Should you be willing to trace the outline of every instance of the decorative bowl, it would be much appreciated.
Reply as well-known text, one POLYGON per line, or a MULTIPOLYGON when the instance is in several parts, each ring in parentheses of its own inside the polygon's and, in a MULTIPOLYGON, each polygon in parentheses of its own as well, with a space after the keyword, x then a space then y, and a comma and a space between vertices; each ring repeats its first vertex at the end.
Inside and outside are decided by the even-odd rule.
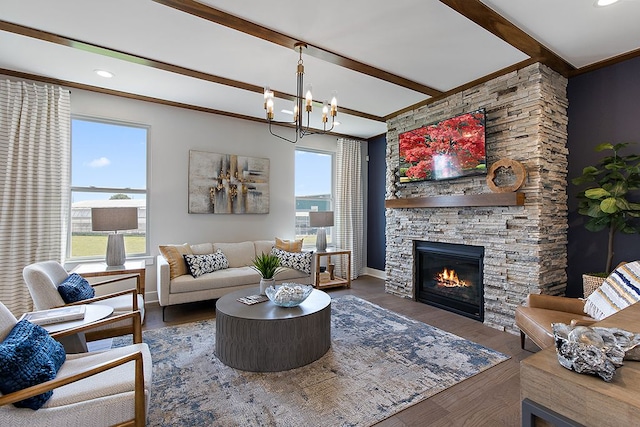
POLYGON ((265 292, 268 298, 275 304, 282 307, 294 307, 300 304, 310 295, 313 290, 313 286, 309 285, 304 285, 292 283, 283 283, 282 285, 270 286, 266 288, 265 292))

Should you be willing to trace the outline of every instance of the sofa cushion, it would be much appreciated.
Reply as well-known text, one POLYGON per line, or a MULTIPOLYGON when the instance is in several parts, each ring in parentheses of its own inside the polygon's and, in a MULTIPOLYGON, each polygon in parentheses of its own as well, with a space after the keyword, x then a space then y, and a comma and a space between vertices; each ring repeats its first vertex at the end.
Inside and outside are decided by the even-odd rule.
POLYGON ((194 277, 198 277, 206 273, 228 268, 228 261, 224 254, 219 249, 215 253, 203 255, 188 254, 184 255, 185 260, 192 276, 194 277))
POLYGON ((231 268, 243 267, 252 265, 255 257, 255 247, 253 241, 246 241, 248 242, 232 243, 214 243, 215 250, 219 249, 224 253, 228 260, 230 269, 231 268))
POLYGON ((640 261, 635 261, 618 266, 605 280, 601 286, 597 289, 588 297, 584 307, 585 313, 598 320, 601 320, 632 304, 637 303, 640 299, 640 261))
POLYGON ((72 273, 60 284, 59 284, 57 289, 65 303, 67 304, 93 298, 95 295, 95 290, 86 279, 76 273, 72 273))
MULTIPOLYGON (((5 394, 10 393, 54 379, 58 371, 64 362, 66 357, 65 351, 61 344, 52 338, 46 330, 25 320, 21 320, 16 324, 8 335, 0 345, 0 393, 5 394)), ((15 403, 14 406, 37 410, 52 396, 53 390, 41 394, 15 403)))
POLYGON ((255 249, 255 257, 259 256, 264 253, 265 254, 269 254, 273 248, 274 246, 274 240, 260 240, 258 241, 254 241, 255 249))
POLYGON ((170 282, 170 292, 173 294, 184 293, 246 285, 250 285, 254 284, 257 288, 261 276, 250 267, 242 267, 238 268, 232 268, 215 271, 195 278, 190 275, 183 275, 170 282))
POLYGON ((191 245, 191 253, 194 254, 200 254, 198 255, 206 254, 210 254, 215 252, 214 248, 212 243, 201 243, 199 244, 191 245))
POLYGON ((169 264, 170 274, 170 278, 171 280, 177 277, 188 273, 189 271, 183 256, 186 254, 192 254, 192 251, 189 245, 187 243, 180 245, 160 245, 159 249, 162 254, 169 264))
POLYGON ((302 249, 303 239, 293 240, 283 240, 276 237, 275 240, 275 248, 283 250, 289 252, 301 252, 302 249))
POLYGON ((272 253, 278 257, 280 261, 280 266, 287 267, 304 272, 305 273, 310 274, 311 270, 311 261, 313 254, 310 252, 290 252, 282 250, 277 248, 273 248, 272 253))

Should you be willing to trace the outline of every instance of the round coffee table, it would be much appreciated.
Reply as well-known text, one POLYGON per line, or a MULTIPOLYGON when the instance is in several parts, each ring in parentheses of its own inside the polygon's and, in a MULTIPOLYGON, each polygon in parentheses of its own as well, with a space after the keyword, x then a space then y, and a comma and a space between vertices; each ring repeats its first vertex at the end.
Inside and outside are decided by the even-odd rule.
POLYGON ((250 288, 228 294, 219 299, 216 304, 216 355, 225 365, 242 370, 258 372, 271 372, 288 370, 306 365, 322 357, 330 349, 331 339, 331 298, 324 292, 314 289, 309 297, 300 306, 289 308, 279 307, 270 301, 249 305, 237 301, 238 298, 258 294, 259 288, 250 288))

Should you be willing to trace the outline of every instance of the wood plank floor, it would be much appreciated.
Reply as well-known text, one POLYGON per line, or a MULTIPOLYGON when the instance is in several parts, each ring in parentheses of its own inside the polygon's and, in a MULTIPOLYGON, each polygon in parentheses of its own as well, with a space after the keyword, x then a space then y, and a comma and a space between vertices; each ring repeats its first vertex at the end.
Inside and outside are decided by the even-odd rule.
MULTIPOLYGON (((519 369, 519 362, 538 348, 527 340, 527 350, 521 350, 518 336, 496 330, 471 319, 420 303, 384 293, 384 281, 368 276, 363 276, 352 282, 352 289, 337 288, 328 290, 329 295, 335 296, 351 294, 406 316, 426 323, 509 355, 511 359, 468 379, 400 412, 376 425, 380 427, 429 426, 520 426, 519 369)), ((215 317, 215 301, 206 301, 167 307, 166 312, 166 322, 162 322, 162 310, 158 304, 148 305, 144 329, 151 329, 215 317)))

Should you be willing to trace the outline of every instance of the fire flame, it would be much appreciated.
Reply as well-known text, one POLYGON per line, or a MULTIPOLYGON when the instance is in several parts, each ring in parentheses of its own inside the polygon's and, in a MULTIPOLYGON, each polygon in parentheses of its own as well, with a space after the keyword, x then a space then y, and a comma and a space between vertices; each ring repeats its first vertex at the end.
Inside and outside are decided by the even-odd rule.
POLYGON ((460 280, 457 274, 453 269, 450 270, 446 268, 444 270, 436 275, 435 279, 438 283, 438 286, 445 287, 471 287, 472 285, 464 280, 460 280))

